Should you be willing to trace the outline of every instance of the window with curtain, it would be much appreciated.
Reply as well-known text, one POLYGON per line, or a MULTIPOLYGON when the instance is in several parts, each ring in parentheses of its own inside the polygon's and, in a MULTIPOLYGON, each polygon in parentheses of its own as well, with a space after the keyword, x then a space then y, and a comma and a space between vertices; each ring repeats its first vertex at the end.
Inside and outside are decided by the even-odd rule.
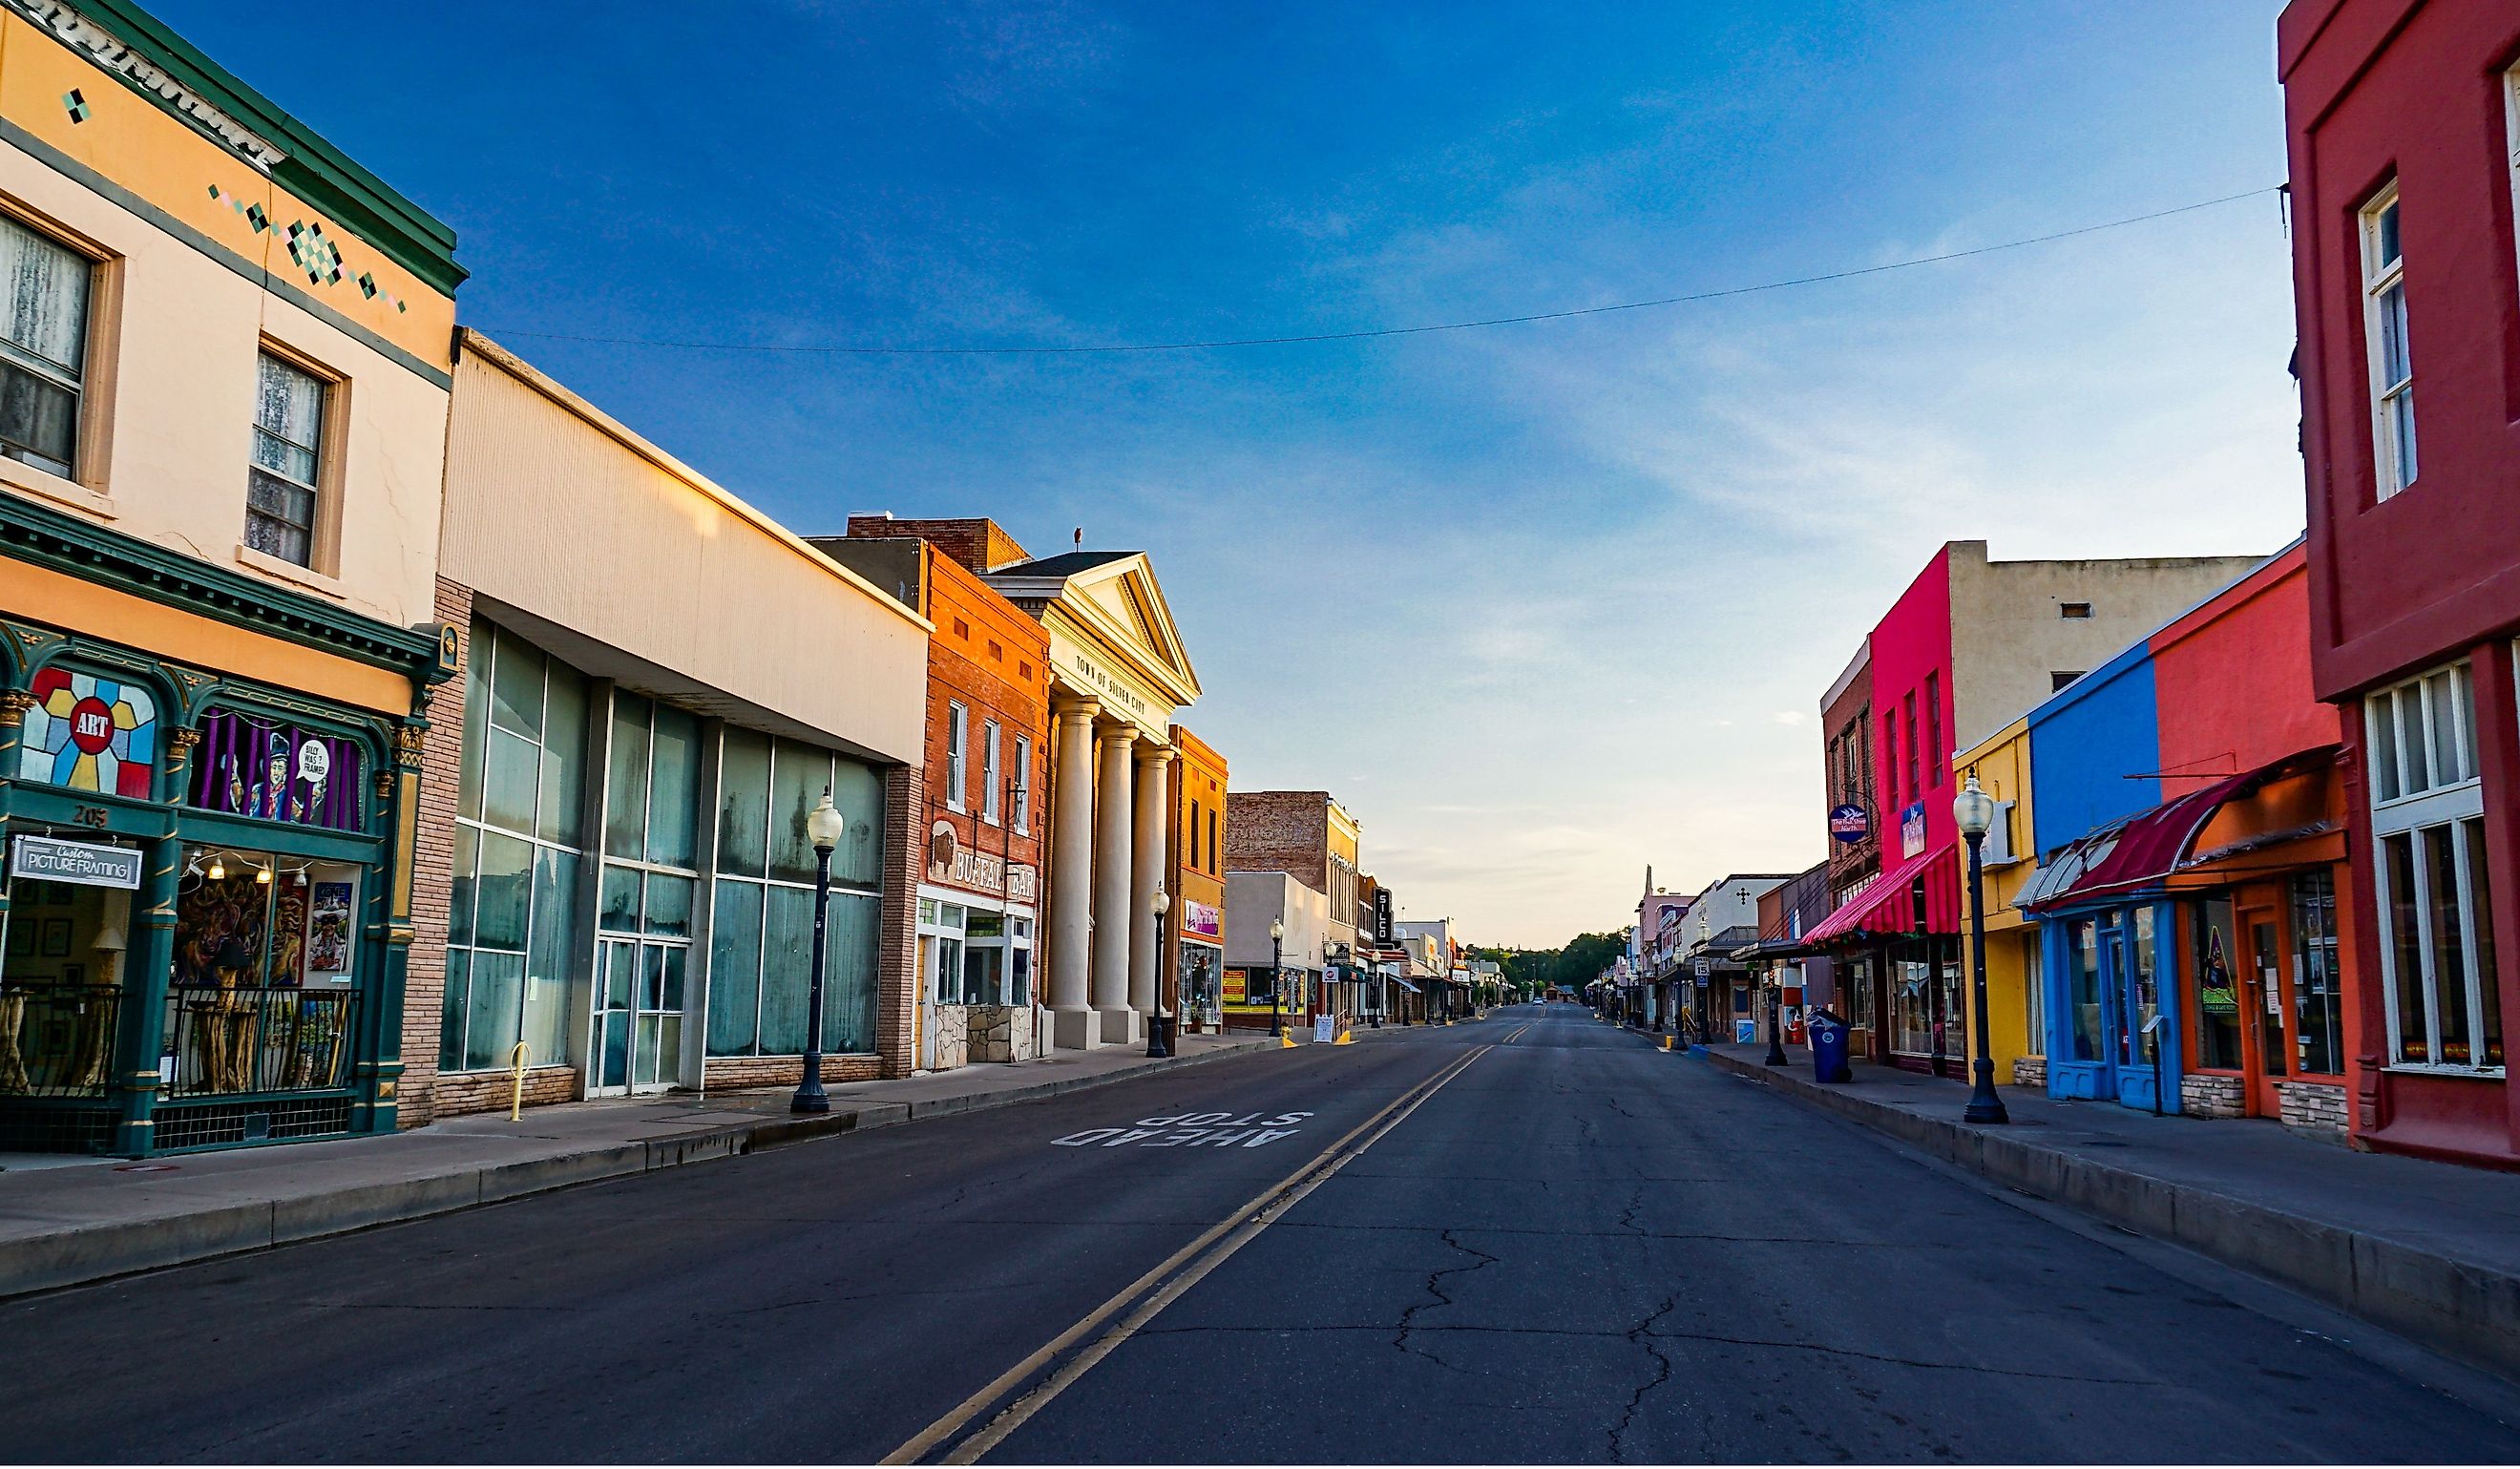
POLYGON ((1018 734, 1014 741, 1014 767, 1012 800, 1012 823, 1015 832, 1029 834, 1031 824, 1032 743, 1029 736, 1018 734))
POLYGON ((323 379, 266 351, 259 360, 245 541, 249 548, 304 567, 314 565, 324 413, 329 386, 323 379))
POLYGON ((2384 501, 2415 483, 2417 472, 2415 415, 2398 185, 2393 179, 2362 210, 2362 234, 2366 340, 2370 369, 2376 461, 2376 498, 2384 501))
POLYGON ((802 1052, 807 1030, 815 865, 805 820, 827 787, 848 825, 832 858, 832 892, 827 916, 823 1051, 866 1054, 875 1048, 876 969, 882 879, 882 781, 872 768, 802 743, 730 728, 722 743, 720 837, 712 894, 707 1044, 711 1055, 783 1055, 802 1052))
POLYGON ((584 854, 583 810, 590 713, 588 682, 575 670, 488 622, 472 624, 461 762, 439 1065, 449 1072, 504 1068, 520 1039, 537 1064, 567 1059, 570 987, 588 961, 575 927, 575 894, 584 854))
POLYGON ((74 473, 95 262, 15 220, 0 215, 0 454, 62 476, 74 473))
POLYGON ((981 820, 994 825, 1000 819, 1000 786, 1001 728, 994 720, 983 723, 981 820))

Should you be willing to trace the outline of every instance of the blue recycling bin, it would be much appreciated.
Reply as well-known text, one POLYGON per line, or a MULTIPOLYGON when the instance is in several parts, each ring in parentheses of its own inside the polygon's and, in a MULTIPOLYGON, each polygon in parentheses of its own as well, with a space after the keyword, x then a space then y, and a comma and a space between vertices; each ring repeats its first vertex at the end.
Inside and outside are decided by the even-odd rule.
POLYGON ((1808 1028, 1817 1080, 1822 1083, 1840 1084, 1851 1082, 1852 1076, 1849 1060, 1849 1027, 1832 1013, 1824 1009, 1813 1013, 1808 1028))

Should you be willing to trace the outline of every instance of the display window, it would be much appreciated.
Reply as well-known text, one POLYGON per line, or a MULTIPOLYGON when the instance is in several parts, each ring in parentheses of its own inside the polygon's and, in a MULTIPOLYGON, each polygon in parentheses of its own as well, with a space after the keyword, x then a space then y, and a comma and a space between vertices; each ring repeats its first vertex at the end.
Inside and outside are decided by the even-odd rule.
POLYGON ((296 860, 267 852, 189 845, 177 890, 173 957, 159 1058, 160 1095, 172 1097, 325 1090, 346 1086, 357 995, 352 955, 360 868, 296 860))

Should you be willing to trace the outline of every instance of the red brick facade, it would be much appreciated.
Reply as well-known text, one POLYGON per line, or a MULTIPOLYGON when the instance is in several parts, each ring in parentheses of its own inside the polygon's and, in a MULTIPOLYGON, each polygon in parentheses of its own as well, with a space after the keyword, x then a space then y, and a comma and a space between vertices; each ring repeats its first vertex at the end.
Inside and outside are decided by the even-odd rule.
MULTIPOLYGON (((437 1116, 503 1104, 513 1082, 503 1076, 499 1100, 458 1105, 436 1084, 442 1019, 456 817, 471 656, 472 591, 442 576, 436 580, 434 614, 439 621, 467 630, 463 646, 464 668, 435 688, 427 710, 429 724, 424 754, 412 894, 414 938, 408 950, 401 1037, 403 1068, 398 1089, 398 1125, 404 1128, 424 1126, 437 1116)), ((574 1093, 574 1070, 556 1067, 569 1091, 574 1093)))
MULTIPOLYGON (((922 861, 927 835, 939 820, 953 826, 957 842, 976 853, 1040 871, 1046 830, 1041 797, 1049 782, 1049 642, 1046 630, 940 548, 931 544, 925 555, 926 614, 934 626, 929 645, 925 744, 925 798, 914 841, 922 858, 910 866, 913 879, 955 885, 922 861), (966 790, 949 791, 951 706, 966 709, 966 790), (999 727, 999 801, 996 823, 984 821, 986 730, 991 723, 999 727), (1016 830, 1014 802, 1007 786, 1025 775, 1032 804, 1025 830, 1016 830), (1017 738, 1029 742, 1029 772, 1018 773, 1017 738)), ((998 885, 968 889, 997 899, 998 885)), ((978 522, 933 522, 956 526, 978 522)))
POLYGON ((963 568, 980 575, 1032 557, 1028 552, 992 519, 976 518, 902 520, 886 514, 851 515, 845 533, 851 539, 916 539, 925 541, 963 568))

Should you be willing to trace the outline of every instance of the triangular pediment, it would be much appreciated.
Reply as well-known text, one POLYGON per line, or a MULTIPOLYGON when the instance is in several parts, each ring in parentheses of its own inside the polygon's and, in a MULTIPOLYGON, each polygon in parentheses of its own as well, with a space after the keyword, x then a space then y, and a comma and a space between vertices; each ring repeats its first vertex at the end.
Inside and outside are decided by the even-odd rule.
POLYGON ((1177 704, 1187 705, 1198 696, 1200 686, 1148 557, 1143 553, 1102 553, 1080 552, 1006 567, 990 579, 1011 595, 1028 592, 1063 611, 1070 622, 1168 692, 1177 704))

